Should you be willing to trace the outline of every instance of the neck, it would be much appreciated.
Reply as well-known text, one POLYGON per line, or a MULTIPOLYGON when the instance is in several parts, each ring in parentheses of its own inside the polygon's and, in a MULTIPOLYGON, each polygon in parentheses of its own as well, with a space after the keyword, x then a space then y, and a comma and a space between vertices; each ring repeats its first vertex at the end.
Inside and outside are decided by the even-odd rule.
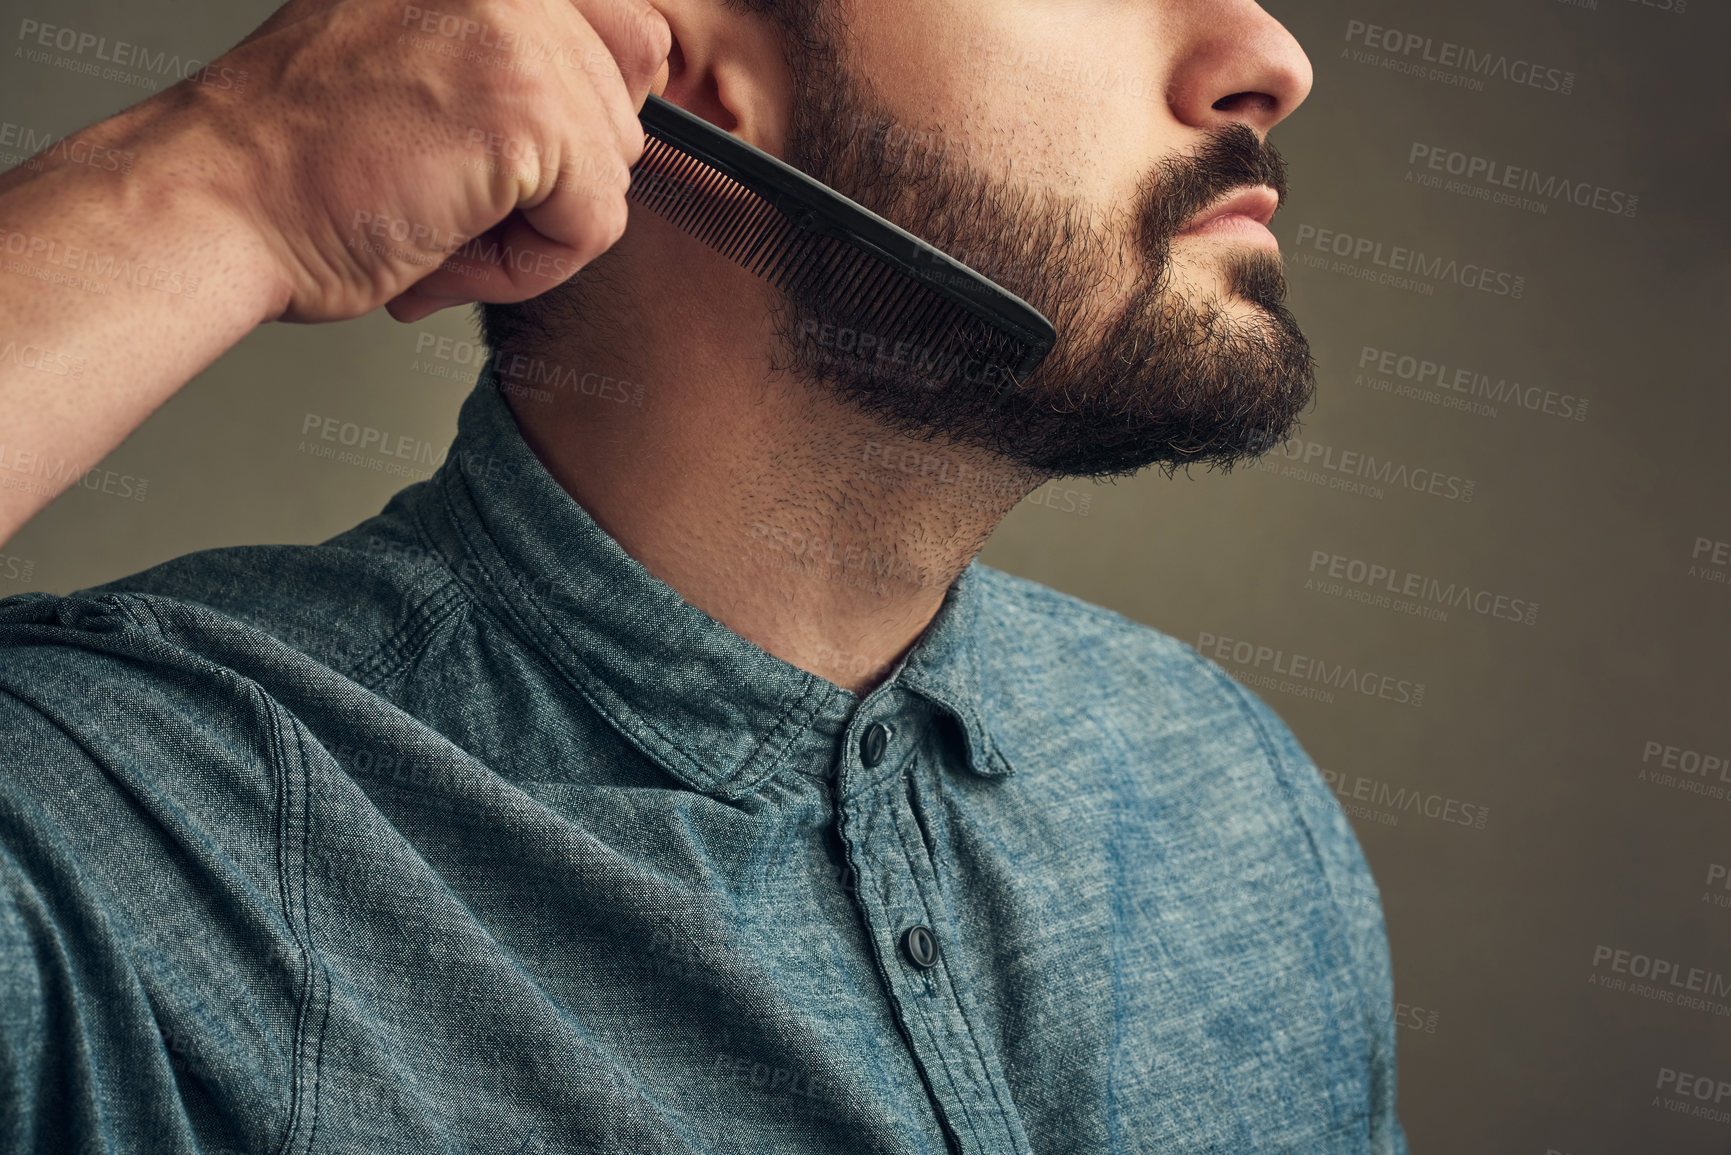
POLYGON ((884 679, 935 616, 948 589, 1010 509, 1042 480, 981 451, 894 434, 828 390, 771 370, 765 300, 749 292, 738 308, 609 310, 608 325, 566 332, 532 350, 501 353, 501 380, 526 441, 562 487, 636 560, 699 609, 775 656, 863 696, 884 679), (551 377, 561 385, 540 385, 541 398, 513 385, 551 377))

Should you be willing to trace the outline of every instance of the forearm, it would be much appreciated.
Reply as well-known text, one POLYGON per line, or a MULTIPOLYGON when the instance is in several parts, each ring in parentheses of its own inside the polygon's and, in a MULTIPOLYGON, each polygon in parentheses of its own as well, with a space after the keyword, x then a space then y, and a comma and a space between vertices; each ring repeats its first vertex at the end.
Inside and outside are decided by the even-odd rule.
POLYGON ((267 246, 245 217, 238 167, 226 161, 235 147, 211 121, 183 115, 187 104, 202 99, 190 84, 177 87, 81 132, 0 178, 0 543, 109 453, 179 388, 260 323, 283 312, 289 291, 267 246))

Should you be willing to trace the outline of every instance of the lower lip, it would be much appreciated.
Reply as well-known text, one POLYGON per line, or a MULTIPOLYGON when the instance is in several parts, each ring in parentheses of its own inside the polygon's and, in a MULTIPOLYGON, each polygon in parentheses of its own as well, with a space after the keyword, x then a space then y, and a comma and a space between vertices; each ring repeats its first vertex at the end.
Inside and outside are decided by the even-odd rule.
POLYGON ((1252 217, 1237 213, 1229 213, 1212 218, 1206 222, 1184 230, 1178 236, 1203 236, 1215 238, 1249 241, 1278 248, 1278 242, 1268 228, 1252 217))

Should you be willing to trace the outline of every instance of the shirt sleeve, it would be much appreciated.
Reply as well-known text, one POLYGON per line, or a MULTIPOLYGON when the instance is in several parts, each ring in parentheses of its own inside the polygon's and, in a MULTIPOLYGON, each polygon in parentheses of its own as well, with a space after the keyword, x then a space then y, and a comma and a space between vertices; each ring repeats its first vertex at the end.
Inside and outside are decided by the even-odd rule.
POLYGON ((1347 930, 1347 947, 1357 982, 1367 1048, 1365 1057, 1368 1104, 1369 1151, 1376 1155, 1408 1155, 1407 1141, 1398 1118, 1395 1023, 1391 960, 1380 894, 1351 824, 1313 762, 1284 721, 1260 697, 1234 682, 1262 733, 1276 754, 1277 770, 1292 793, 1295 804, 1320 856, 1323 872, 1347 930))

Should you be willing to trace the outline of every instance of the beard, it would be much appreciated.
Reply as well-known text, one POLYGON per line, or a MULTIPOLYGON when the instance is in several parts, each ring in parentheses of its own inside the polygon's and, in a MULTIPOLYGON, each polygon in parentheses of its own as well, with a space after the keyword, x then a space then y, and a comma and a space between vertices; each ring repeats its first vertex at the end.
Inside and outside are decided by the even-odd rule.
POLYGON ((779 293, 772 363, 913 438, 985 451, 1019 472, 1042 477, 1111 478, 1158 464, 1170 476, 1180 465, 1203 464, 1224 471, 1285 441, 1314 393, 1314 363, 1308 343, 1285 304, 1286 285, 1278 255, 1259 249, 1234 253, 1222 265, 1229 295, 1253 307, 1234 313, 1226 300, 1176 283, 1171 243, 1200 209, 1245 185, 1268 184, 1285 200, 1286 172, 1279 154, 1241 123, 1216 131, 1196 152, 1168 158, 1142 181, 1128 211, 1100 225, 1086 203, 982 170, 898 122, 832 52, 823 75, 795 76, 800 93, 786 149, 788 162, 994 280, 1048 316, 1059 335, 1052 351, 1020 387, 1000 396, 997 380, 935 382, 905 372, 890 374, 818 346, 808 337, 827 321, 820 305, 779 293), (1128 275, 1131 283, 1120 304, 1102 318, 1101 295, 1128 275))

